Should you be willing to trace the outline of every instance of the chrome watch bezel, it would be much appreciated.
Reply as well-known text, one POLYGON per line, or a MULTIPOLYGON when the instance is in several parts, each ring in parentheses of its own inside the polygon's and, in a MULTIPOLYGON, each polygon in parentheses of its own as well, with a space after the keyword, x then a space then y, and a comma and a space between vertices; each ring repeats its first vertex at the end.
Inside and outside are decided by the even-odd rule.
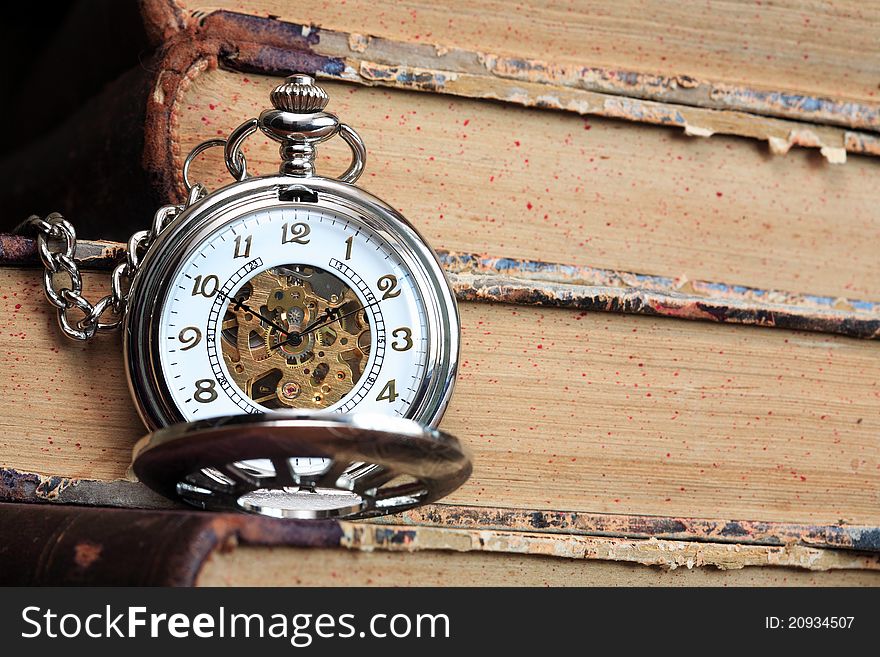
POLYGON ((163 306, 176 272, 187 255, 204 239, 230 221, 260 209, 282 206, 295 206, 303 203, 279 199, 280 192, 302 188, 317 193, 319 206, 355 216, 394 245, 405 265, 411 270, 423 296, 430 335, 425 374, 405 417, 428 427, 437 427, 452 394, 458 365, 460 342, 460 325, 457 305, 452 290, 436 255, 416 229, 397 211, 373 195, 348 183, 321 177, 297 179, 283 174, 249 178, 220 189, 187 208, 160 233, 143 258, 132 284, 123 330, 125 367, 132 396, 139 414, 146 426, 152 431, 185 420, 172 400, 161 366, 159 351, 159 329, 163 306))

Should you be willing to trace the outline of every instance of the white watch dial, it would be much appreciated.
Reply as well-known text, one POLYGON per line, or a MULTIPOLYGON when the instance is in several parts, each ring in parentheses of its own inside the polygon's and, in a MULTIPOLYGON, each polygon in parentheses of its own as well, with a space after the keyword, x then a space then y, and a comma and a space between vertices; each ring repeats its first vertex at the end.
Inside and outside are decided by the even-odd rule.
POLYGON ((261 209, 228 221, 195 247, 180 265, 161 307, 158 353, 170 395, 185 420, 287 409, 334 412, 368 411, 405 416, 425 375, 429 335, 424 300, 413 276, 397 253, 392 237, 373 230, 355 216, 318 206, 284 205, 261 209))

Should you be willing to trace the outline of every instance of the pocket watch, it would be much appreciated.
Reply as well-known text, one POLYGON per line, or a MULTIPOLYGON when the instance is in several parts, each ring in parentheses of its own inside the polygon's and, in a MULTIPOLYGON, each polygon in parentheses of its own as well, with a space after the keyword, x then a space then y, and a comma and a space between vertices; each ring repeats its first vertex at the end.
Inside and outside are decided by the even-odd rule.
POLYGON ((455 438, 436 429, 452 393, 458 361, 460 329, 456 302, 436 255, 409 222, 389 205, 354 185, 364 169, 367 150, 356 131, 325 110, 328 94, 309 75, 295 74, 270 93, 272 108, 243 123, 226 138, 201 142, 183 162, 186 203, 159 208, 150 230, 138 232, 128 242, 125 258, 112 273, 112 293, 94 304, 85 299, 74 255, 76 238, 73 226, 57 214, 25 221, 26 228, 36 229, 47 297, 58 309, 59 324, 67 336, 86 341, 100 331, 122 328, 125 363, 132 397, 149 434, 135 446, 133 472, 150 487, 203 509, 249 511, 273 516, 302 518, 383 515, 435 500, 458 488, 470 475, 471 462, 455 438), (281 166, 278 175, 249 176, 241 144, 258 129, 280 145, 281 166), (190 165, 204 150, 222 147, 227 168, 235 182, 211 193, 189 178, 190 165), (317 176, 314 165, 317 145, 337 135, 352 149, 351 166, 337 179, 317 176))

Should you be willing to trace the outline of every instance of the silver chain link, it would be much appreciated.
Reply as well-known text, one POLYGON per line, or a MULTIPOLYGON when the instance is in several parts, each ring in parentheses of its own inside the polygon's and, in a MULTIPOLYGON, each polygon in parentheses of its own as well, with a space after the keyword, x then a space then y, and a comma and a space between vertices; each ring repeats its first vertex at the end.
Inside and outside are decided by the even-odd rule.
MULTIPOLYGON (((128 241, 125 259, 118 263, 111 275, 111 292, 93 304, 83 296, 82 277, 75 259, 77 242, 74 226, 59 213, 53 213, 42 219, 34 214, 19 225, 14 232, 22 234, 36 234, 38 253, 45 268, 43 280, 46 297, 57 309, 59 327, 68 337, 82 341, 90 340, 99 332, 113 331, 121 327, 129 298, 132 281, 140 266, 141 259, 155 239, 176 216, 208 194, 204 184, 190 182, 188 174, 190 164, 202 151, 215 146, 227 147, 227 140, 215 139, 199 144, 186 158, 183 169, 183 178, 188 197, 183 205, 169 205, 161 207, 155 214, 150 230, 135 232, 128 241)), ((256 129, 256 120, 252 119, 233 132, 235 139, 227 155, 226 164, 229 171, 239 182, 247 177, 247 164, 240 147, 244 139, 256 129)))
POLYGON ((43 277, 45 294, 50 303, 57 308, 59 326, 68 337, 82 341, 90 340, 99 332, 113 331, 120 328, 128 301, 132 280, 140 265, 141 258, 157 236, 181 210, 181 206, 164 206, 156 212, 151 229, 135 233, 128 241, 125 259, 118 263, 111 275, 111 293, 101 298, 93 304, 83 296, 82 276, 75 259, 77 239, 73 225, 58 213, 53 213, 42 219, 34 214, 17 227, 16 233, 36 233, 38 253, 45 268, 43 277))

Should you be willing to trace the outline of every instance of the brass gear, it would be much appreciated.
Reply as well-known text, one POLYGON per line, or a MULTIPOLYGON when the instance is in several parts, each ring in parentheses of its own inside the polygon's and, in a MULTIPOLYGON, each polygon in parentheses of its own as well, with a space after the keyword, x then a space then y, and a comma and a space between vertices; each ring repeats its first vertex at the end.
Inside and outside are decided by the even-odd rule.
POLYGON ((243 287, 236 300, 248 306, 252 311, 230 302, 226 307, 221 343, 224 359, 233 380, 248 397, 267 408, 288 408, 319 409, 331 406, 347 395, 361 377, 369 354, 370 340, 369 326, 363 312, 306 333, 299 342, 289 339, 334 308, 345 315, 362 305, 354 292, 338 278, 318 268, 293 266, 268 270, 256 275, 243 287), (288 330, 283 332, 266 321, 288 330))

